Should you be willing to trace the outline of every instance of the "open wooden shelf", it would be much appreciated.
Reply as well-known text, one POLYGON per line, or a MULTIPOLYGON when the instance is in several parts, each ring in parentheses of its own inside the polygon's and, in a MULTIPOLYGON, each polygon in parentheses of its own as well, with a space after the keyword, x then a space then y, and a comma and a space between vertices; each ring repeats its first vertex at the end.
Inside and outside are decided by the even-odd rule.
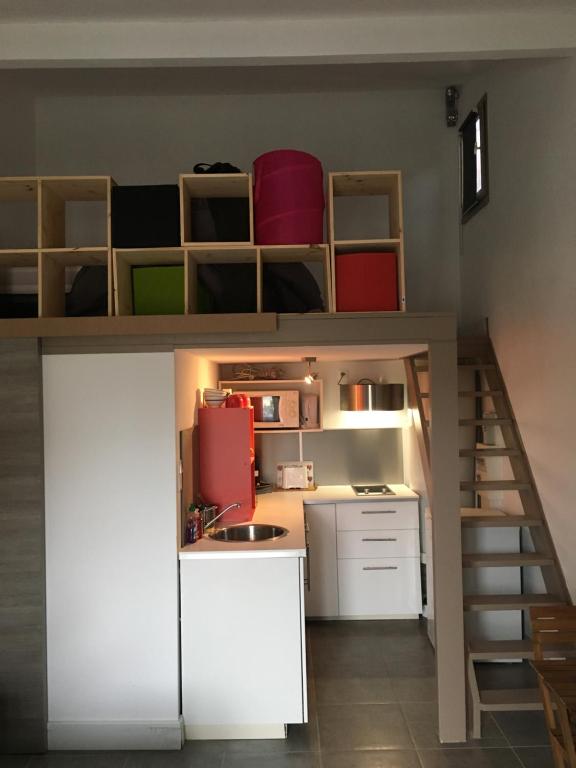
POLYGON ((255 312, 263 313, 263 264, 293 262, 313 263, 318 261, 322 266, 322 277, 325 296, 326 312, 330 311, 332 307, 328 245, 266 246, 222 246, 217 244, 210 247, 206 246, 141 249, 113 249, 114 298, 115 314, 120 315, 132 315, 134 311, 132 292, 132 266, 165 266, 176 265, 184 267, 184 314, 195 314, 198 310, 198 269, 199 265, 254 264, 254 280, 255 312))
POLYGON ((184 314, 188 314, 187 310, 190 305, 188 282, 186 276, 186 250, 177 246, 170 248, 136 249, 113 249, 114 300, 115 315, 134 315, 134 308, 132 274, 132 267, 179 266, 184 269, 183 293, 184 291, 183 302, 185 310, 184 314))
POLYGON ((38 189, 39 185, 37 177, 2 177, 0 181, 0 253, 16 253, 29 250, 38 246, 38 189), (23 213, 25 221, 19 221, 23 213), (14 221, 18 220, 17 226, 14 221))
POLYGON ((402 312, 406 311, 406 302, 403 233, 402 182, 400 171, 355 171, 353 172, 329 173, 328 194, 328 227, 331 250, 331 267, 332 293, 335 312, 338 304, 337 299, 336 281, 337 255, 359 253, 394 253, 396 257, 398 311, 402 312), (352 239, 343 239, 339 237, 338 215, 335 209, 335 200, 342 197, 369 197, 383 197, 381 217, 387 218, 387 236, 378 238, 352 239))
POLYGON ((33 241, 33 247, 6 247, 0 250, 0 267, 12 269, 16 275, 20 269, 37 268, 34 293, 38 296, 38 317, 66 317, 66 270, 88 266, 101 266, 107 268, 108 292, 108 314, 112 314, 112 297, 110 203, 113 180, 108 176, 75 176, 69 177, 39 176, 35 177, 0 177, 0 213, 3 203, 25 203, 33 206, 33 231, 28 231, 29 239, 33 241), (66 232, 72 228, 66 224, 75 216, 69 205, 75 203, 100 203, 102 209, 91 220, 91 224, 101 232, 97 242, 87 245, 71 242, 66 232))
POLYGON ((252 174, 238 173, 236 174, 181 174, 179 178, 180 196, 180 210, 181 242, 182 246, 200 246, 213 247, 245 245, 254 245, 252 174), (202 241, 194 235, 192 217, 192 202, 194 198, 202 199, 219 198, 245 198, 248 202, 248 219, 249 239, 245 241, 210 242, 202 241))
POLYGON ((44 249, 61 249, 73 247, 78 244, 67 241, 67 219, 70 215, 68 203, 103 203, 102 212, 98 226, 101 231, 100 242, 94 243, 94 246, 111 247, 111 188, 114 180, 107 176, 96 176, 92 177, 39 177, 39 248, 44 249))
MULTIPOLYGON (((259 246, 261 266, 267 263, 287 263, 292 262, 305 263, 318 263, 322 265, 321 285, 324 299, 325 312, 334 312, 330 260, 330 249, 328 244, 312 244, 310 245, 271 245, 259 246)), ((265 274, 261 280, 265 281, 265 274)))
POLYGON ((111 265, 110 252, 107 247, 96 248, 44 249, 39 252, 38 287, 38 313, 41 318, 66 316, 66 270, 70 268, 89 266, 105 267, 107 271, 108 291, 108 302, 107 311, 108 315, 112 315, 111 288, 111 265))

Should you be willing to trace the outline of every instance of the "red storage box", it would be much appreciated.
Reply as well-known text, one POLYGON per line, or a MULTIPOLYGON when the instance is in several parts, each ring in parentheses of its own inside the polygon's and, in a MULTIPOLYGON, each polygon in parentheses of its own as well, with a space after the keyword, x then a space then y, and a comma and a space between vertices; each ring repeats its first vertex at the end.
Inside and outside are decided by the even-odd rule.
POLYGON ((385 311, 398 311, 397 258, 395 252, 370 252, 368 253, 356 253, 336 254, 335 258, 336 284, 336 310, 340 312, 385 311))

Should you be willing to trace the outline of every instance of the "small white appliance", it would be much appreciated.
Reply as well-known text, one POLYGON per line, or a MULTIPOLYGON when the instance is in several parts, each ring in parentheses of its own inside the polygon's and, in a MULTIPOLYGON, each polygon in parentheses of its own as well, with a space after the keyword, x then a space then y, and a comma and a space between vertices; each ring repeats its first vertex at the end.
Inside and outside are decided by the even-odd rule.
POLYGON ((299 392, 295 390, 268 390, 257 391, 246 389, 245 392, 249 395, 251 404, 254 410, 254 428, 259 429, 279 429, 300 428, 300 409, 299 392))
POLYGON ((313 462, 285 462, 277 464, 277 487, 284 489, 300 489, 309 490, 314 489, 314 485, 313 462))

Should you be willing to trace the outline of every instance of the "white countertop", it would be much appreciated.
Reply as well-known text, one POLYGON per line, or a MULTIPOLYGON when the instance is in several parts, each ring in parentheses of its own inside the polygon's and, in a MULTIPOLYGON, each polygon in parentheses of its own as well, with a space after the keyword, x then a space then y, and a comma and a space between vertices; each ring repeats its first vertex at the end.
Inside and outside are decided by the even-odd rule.
POLYGON ((179 553, 179 559, 212 558, 294 557, 304 557, 306 553, 304 526, 303 504, 332 503, 358 501, 398 501, 417 500, 419 496, 404 485, 389 485, 395 491, 395 496, 378 496, 362 497, 355 494, 350 486, 321 486, 313 491, 279 491, 257 495, 257 505, 251 522, 280 525, 288 529, 288 534, 280 539, 257 542, 224 542, 213 539, 206 535, 196 543, 184 546, 179 553))
POLYGON ((388 501, 417 500, 419 495, 403 484, 388 484, 389 488, 394 491, 394 495, 357 496, 350 485, 326 486, 320 486, 314 491, 308 491, 302 492, 303 499, 305 503, 332 503, 358 501, 371 501, 375 502, 388 501))

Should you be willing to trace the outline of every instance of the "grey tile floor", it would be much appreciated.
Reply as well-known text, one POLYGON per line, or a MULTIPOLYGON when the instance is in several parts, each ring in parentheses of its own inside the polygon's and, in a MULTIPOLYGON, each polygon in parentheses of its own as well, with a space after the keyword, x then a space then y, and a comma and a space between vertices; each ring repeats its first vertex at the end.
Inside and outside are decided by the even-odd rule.
MULTIPOLYGON (((412 621, 374 621, 370 622, 311 622, 308 628, 309 724, 290 727, 287 740, 187 742, 183 750, 178 752, 51 753, 41 756, 0 757, 0 768, 554 768, 541 712, 503 713, 485 717, 482 740, 458 745, 440 745, 436 728, 436 688, 433 653, 427 639, 424 623, 412 621)), ((488 685, 496 683, 495 676, 526 678, 526 670, 519 665, 504 665, 501 672, 492 668, 483 672, 488 685)))

